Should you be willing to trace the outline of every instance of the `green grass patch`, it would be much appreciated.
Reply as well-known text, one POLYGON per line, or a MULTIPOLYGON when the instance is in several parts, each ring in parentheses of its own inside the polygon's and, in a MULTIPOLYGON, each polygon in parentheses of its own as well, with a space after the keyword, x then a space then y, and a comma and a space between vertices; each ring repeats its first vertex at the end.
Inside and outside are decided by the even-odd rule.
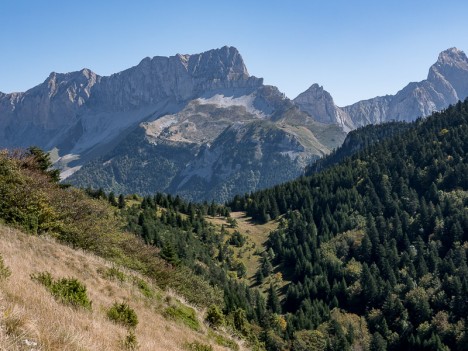
POLYGON ((197 341, 193 341, 195 342, 187 343, 185 344, 185 348, 190 351, 213 351, 213 347, 211 345, 207 345, 199 342, 197 341))
POLYGON ((168 307, 164 310, 164 315, 165 317, 182 323, 194 330, 198 332, 201 328, 194 309, 184 305, 177 303, 176 305, 172 305, 168 307))
POLYGON ((214 340, 217 345, 221 346, 226 347, 234 351, 238 351, 239 350, 239 346, 235 341, 220 334, 215 332, 209 331, 209 336, 214 340))
POLYGON ((127 276, 120 270, 117 267, 113 266, 109 268, 108 268, 103 272, 103 276, 108 279, 112 280, 116 280, 120 282, 124 282, 127 280, 127 276))
POLYGON ((155 295, 154 291, 153 290, 146 281, 138 277, 133 277, 133 282, 134 284, 143 295, 149 298, 153 298, 155 295))

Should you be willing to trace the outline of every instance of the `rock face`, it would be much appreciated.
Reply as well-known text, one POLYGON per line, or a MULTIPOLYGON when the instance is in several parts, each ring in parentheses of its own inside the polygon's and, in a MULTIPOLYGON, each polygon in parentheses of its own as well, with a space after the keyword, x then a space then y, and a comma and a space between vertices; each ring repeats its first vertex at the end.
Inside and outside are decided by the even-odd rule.
POLYGON ((339 146, 346 135, 339 127, 317 122, 301 111, 275 87, 264 86, 262 79, 250 76, 239 52, 234 47, 224 47, 199 54, 145 58, 137 66, 107 77, 101 77, 88 70, 64 74, 52 73, 44 83, 23 93, 0 94, 0 147, 26 147, 34 144, 52 152, 55 162, 68 182, 82 186, 102 187, 107 191, 149 193, 160 191, 182 194, 189 199, 225 201, 235 194, 273 185, 300 175, 307 163, 339 146))
POLYGON ((84 69, 80 71, 63 74, 53 72, 43 83, 23 93, 0 94, 0 147, 23 147, 33 145, 44 147, 49 143, 50 139, 55 137, 60 130, 76 123, 78 112, 89 99, 92 88, 100 81, 100 77, 88 69, 84 69))
POLYGON ((157 104, 165 100, 170 100, 176 102, 182 102, 193 99, 207 91, 219 89, 246 88, 254 88, 262 85, 262 79, 250 77, 241 56, 236 48, 226 46, 218 50, 211 50, 202 54, 188 55, 178 55, 170 57, 156 57, 143 59, 137 66, 103 79, 93 92, 92 103, 106 109, 125 110, 139 108, 143 105, 157 104))
POLYGON ((464 52, 455 48, 451 48, 440 53, 437 62, 430 67, 427 79, 420 82, 414 82, 410 83, 395 95, 388 95, 366 100, 341 108, 335 105, 330 95, 316 84, 293 100, 300 109, 313 117, 318 121, 340 125, 346 131, 370 124, 376 124, 391 121, 412 121, 419 117, 428 115, 435 111, 443 109, 459 100, 464 100, 468 95, 468 59, 464 52))
POLYGON ((317 121, 328 124, 336 124, 342 127, 345 132, 355 129, 354 124, 349 115, 340 108, 335 105, 333 99, 330 94, 317 84, 313 84, 309 89, 299 95, 294 99, 294 103, 303 111, 307 113, 317 121))

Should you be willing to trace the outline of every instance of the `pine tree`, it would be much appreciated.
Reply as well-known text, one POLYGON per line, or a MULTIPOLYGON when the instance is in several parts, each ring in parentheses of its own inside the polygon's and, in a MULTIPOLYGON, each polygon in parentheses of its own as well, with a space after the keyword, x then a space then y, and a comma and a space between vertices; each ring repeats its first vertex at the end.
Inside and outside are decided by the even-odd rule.
POLYGON ((126 205, 124 195, 122 194, 120 194, 118 198, 118 208, 120 209, 124 209, 126 205))
POLYGON ((267 303, 267 307, 274 313, 281 314, 281 307, 279 298, 276 289, 273 285, 274 284, 270 284, 268 291, 267 303))

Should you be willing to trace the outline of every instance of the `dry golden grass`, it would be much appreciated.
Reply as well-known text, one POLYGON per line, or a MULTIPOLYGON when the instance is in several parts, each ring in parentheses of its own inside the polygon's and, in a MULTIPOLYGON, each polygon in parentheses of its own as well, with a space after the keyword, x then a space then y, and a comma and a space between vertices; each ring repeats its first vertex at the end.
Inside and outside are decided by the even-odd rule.
MULTIPOLYGON (((228 350, 209 339, 207 327, 203 326, 201 332, 196 332, 181 324, 164 318, 161 313, 167 305, 166 293, 149 284, 155 292, 154 297, 147 298, 129 278, 122 282, 117 279, 111 279, 104 274, 113 264, 86 252, 74 250, 49 238, 30 236, 13 229, 0 225, 0 253, 12 273, 9 278, 0 282, 0 350, 123 350, 122 341, 128 333, 125 327, 116 324, 107 319, 105 310, 116 301, 126 301, 137 313, 139 322, 135 331, 139 350, 184 350, 184 343, 196 341, 212 345, 214 350, 228 350), (92 310, 74 308, 60 303, 42 286, 30 278, 31 274, 48 270, 55 277, 75 277, 86 285, 89 298, 92 302, 92 310)), ((135 273, 119 268, 128 277, 142 277, 135 273)), ((199 318, 201 314, 197 311, 199 318)))

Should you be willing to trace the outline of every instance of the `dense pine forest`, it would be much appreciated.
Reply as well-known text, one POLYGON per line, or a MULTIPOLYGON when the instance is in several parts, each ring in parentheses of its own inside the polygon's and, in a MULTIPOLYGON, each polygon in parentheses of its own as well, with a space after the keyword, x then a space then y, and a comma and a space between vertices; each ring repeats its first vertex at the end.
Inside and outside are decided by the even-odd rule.
MULTIPOLYGON (((333 165, 333 159, 321 161, 323 171, 264 191, 237 197, 228 205, 235 211, 243 210, 259 222, 280 218, 280 228, 270 235, 267 248, 272 250, 271 262, 289 283, 283 288, 271 286, 282 299, 281 303, 270 306, 271 311, 285 316, 286 326, 284 330, 276 329, 277 341, 266 340, 268 349, 279 350, 291 346, 295 350, 342 350, 359 349, 382 350, 466 350, 468 339, 468 269, 467 265, 468 227, 468 100, 427 118, 399 127, 397 132, 381 141, 359 149, 356 153, 333 165)), ((373 132, 374 127, 367 127, 366 134, 373 132)), ((347 152, 337 151, 331 158, 347 152)), ((378 135, 384 125, 375 129, 378 135)))
POLYGON ((389 122, 381 125, 369 125, 352 131, 347 135, 343 145, 325 157, 320 159, 313 163, 306 169, 305 174, 310 175, 326 168, 328 168, 357 153, 361 150, 371 147, 373 144, 384 141, 386 139, 404 132, 413 125, 411 123, 401 122, 389 122))

